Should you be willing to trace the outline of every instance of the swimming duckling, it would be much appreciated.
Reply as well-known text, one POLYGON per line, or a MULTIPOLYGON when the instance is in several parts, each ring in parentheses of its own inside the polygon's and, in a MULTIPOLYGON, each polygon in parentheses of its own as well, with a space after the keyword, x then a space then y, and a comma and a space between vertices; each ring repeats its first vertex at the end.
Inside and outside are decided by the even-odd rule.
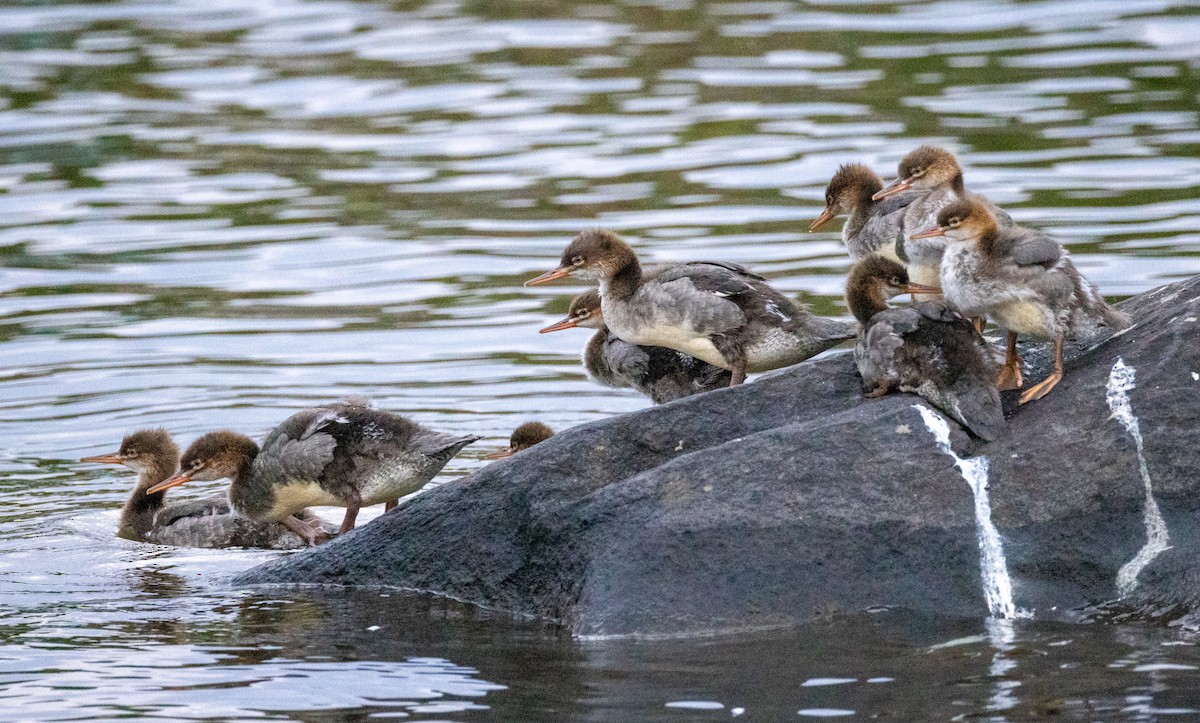
POLYGON ((650 397, 657 405, 702 392, 729 386, 732 373, 680 352, 663 347, 635 345, 619 339, 605 326, 599 291, 592 289, 576 297, 572 302, 566 319, 539 331, 545 333, 576 327, 595 329, 595 333, 584 348, 583 365, 592 379, 606 386, 632 389, 650 397))
POLYGON ((179 450, 168 433, 162 429, 147 429, 132 433, 123 439, 117 453, 86 457, 80 461, 123 465, 139 473, 138 482, 122 509, 117 534, 126 539, 164 545, 211 548, 248 547, 283 549, 294 547, 299 540, 281 524, 256 522, 233 514, 228 500, 221 496, 167 505, 165 491, 149 492, 151 488, 172 476, 178 468, 179 450))
POLYGON ((982 196, 966 191, 963 180, 963 171, 954 154, 944 148, 926 145, 913 150, 900 161, 896 180, 872 196, 877 201, 902 193, 917 194, 906 206, 903 228, 905 237, 897 246, 898 259, 908 267, 909 278, 922 285, 935 286, 939 283, 941 259, 945 248, 944 239, 915 238, 911 235, 935 225, 941 210, 958 200, 971 199, 983 204, 1004 227, 1013 225, 1012 219, 1007 214, 982 196))
POLYGON ((550 438, 554 436, 553 430, 541 422, 531 421, 520 425, 511 433, 509 446, 488 454, 482 458, 489 460, 499 459, 511 456, 550 438))
POLYGON ((916 199, 924 195, 923 191, 900 191, 876 202, 872 196, 882 190, 884 184, 871 169, 861 163, 842 165, 832 178, 825 191, 825 208, 809 229, 810 233, 840 214, 850 214, 840 233, 843 243, 852 258, 858 260, 877 253, 895 259, 897 239, 902 240, 906 207, 916 199))
POLYGON ((608 328, 619 338, 634 344, 667 347, 731 371, 730 387, 743 383, 748 372, 764 371, 795 364, 854 336, 852 328, 845 323, 814 316, 766 283, 761 277, 715 263, 681 264, 667 268, 651 279, 644 276, 636 254, 622 239, 609 231, 593 230, 579 234, 565 249, 559 267, 525 283, 529 286, 572 275, 599 280, 603 315, 608 328))
POLYGON ((991 361, 991 348, 971 324, 939 301, 920 302, 911 307, 889 308, 887 299, 897 294, 927 291, 924 287, 911 285, 905 268, 896 262, 879 256, 864 258, 851 269, 846 286, 846 301, 852 313, 862 325, 863 331, 853 353, 864 383, 867 398, 880 397, 895 389, 918 395, 957 421, 965 428, 986 441, 997 439, 1005 428, 1000 397, 994 385, 995 369, 991 361))
POLYGON ((340 533, 353 529, 360 506, 391 502, 420 489, 464 447, 480 438, 473 435, 460 436, 431 431, 399 415, 369 408, 363 401, 346 401, 304 410, 286 419, 268 435, 261 449, 248 437, 231 431, 211 432, 199 438, 185 451, 178 474, 150 489, 151 493, 191 481, 231 478, 230 500, 237 513, 255 520, 277 520, 293 531, 314 545, 313 530, 292 518, 292 514, 308 506, 329 505, 346 507, 340 533))
POLYGON ((1054 342, 1054 371, 1048 378, 1021 393, 1021 404, 1044 397, 1063 376, 1063 338, 1092 336, 1102 324, 1115 331, 1129 326, 1129 316, 1109 306, 1094 286, 1078 273, 1065 250, 1046 234, 1016 226, 1002 227, 984 205, 974 200, 957 201, 941 211, 936 227, 913 235, 913 239, 944 236, 950 240, 941 269, 941 283, 946 301, 966 315, 987 315, 1008 332, 1008 347, 1005 365, 996 383, 1003 389, 1022 386, 1016 343, 1019 333, 1054 342))

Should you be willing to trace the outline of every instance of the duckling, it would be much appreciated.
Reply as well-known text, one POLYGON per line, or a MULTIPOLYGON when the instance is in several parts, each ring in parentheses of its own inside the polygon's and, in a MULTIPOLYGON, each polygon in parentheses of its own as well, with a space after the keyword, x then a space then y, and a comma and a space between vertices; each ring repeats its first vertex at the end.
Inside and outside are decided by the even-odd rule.
POLYGON ((913 150, 900 161, 896 180, 871 197, 877 201, 903 193, 914 193, 918 196, 907 204, 903 224, 904 238, 896 244, 897 258, 908 267, 909 278, 922 285, 935 286, 939 283, 941 259, 946 245, 942 239, 916 239, 911 235, 934 225, 941 210, 958 200, 971 199, 983 204, 998 220, 1002 226, 1014 225, 1011 217, 982 196, 965 190, 962 169, 953 153, 944 148, 926 145, 913 150))
POLYGON ((667 347, 731 371, 730 387, 743 383, 748 372, 764 371, 795 364, 854 336, 851 326, 842 322, 816 317, 758 277, 715 263, 681 264, 662 271, 654 278, 646 278, 636 255, 622 239, 609 231, 593 230, 580 233, 565 249, 559 267, 526 282, 527 286, 569 276, 599 280, 603 315, 608 328, 619 338, 632 344, 667 347))
POLYGON ((1005 427, 1000 397, 993 381, 996 371, 991 361, 990 347, 971 324, 939 301, 920 302, 911 307, 889 308, 887 299, 899 293, 921 293, 925 287, 911 285, 905 268, 896 261, 873 255, 858 262, 850 271, 846 288, 846 303, 864 330, 853 352, 868 398, 883 396, 894 389, 918 395, 954 419, 975 435, 987 441, 998 439, 1005 427))
POLYGON ((125 437, 116 453, 85 457, 80 461, 123 465, 139 473, 137 484, 122 509, 117 534, 126 539, 163 545, 214 548, 247 547, 286 549, 294 546, 298 539, 281 524, 257 522, 234 515, 227 500, 223 496, 166 505, 166 491, 148 492, 151 488, 172 476, 178 468, 179 452, 169 433, 162 429, 147 429, 135 432, 125 437))
POLYGON ((701 392, 728 386, 731 379, 730 372, 674 350, 655 346, 640 346, 623 341, 613 334, 604 323, 600 294, 594 289, 578 296, 572 301, 567 318, 543 329, 538 333, 547 333, 575 327, 595 329, 595 333, 584 348, 582 362, 589 376, 598 383, 611 387, 632 389, 650 397, 654 403, 661 404, 701 392))
POLYGON ((842 165, 832 178, 825 191, 825 208, 808 230, 812 232, 838 215, 850 214, 841 232, 842 242, 853 259, 860 260, 872 254, 879 254, 896 259, 896 243, 903 238, 905 212, 909 204, 925 194, 921 191, 901 191, 890 195, 878 202, 872 197, 883 189, 883 183, 871 169, 861 163, 842 165))
POLYGON ((291 516, 307 506, 330 505, 347 508, 339 533, 351 531, 361 506, 390 502, 420 489, 461 449, 480 438, 474 435, 458 436, 431 431, 399 415, 372 409, 359 399, 299 411, 284 421, 268 435, 261 449, 250 438, 232 431, 215 431, 199 437, 182 456, 181 472, 151 488, 151 493, 196 480, 231 478, 230 501, 236 512, 251 519, 280 521, 310 544, 316 544, 314 531, 291 516))
POLYGON ((511 433, 509 446, 488 454, 483 457, 489 460, 506 458, 546 440, 554 436, 553 430, 542 422, 532 421, 520 425, 511 433))
POLYGON ((1024 391, 1019 399, 1022 404, 1044 397, 1063 377, 1063 345, 1065 337, 1085 337, 1095 335, 1102 324, 1115 332, 1130 325, 1129 316, 1109 306, 1095 287, 1078 273, 1065 250, 1047 234, 1015 226, 1001 227, 986 206, 975 200, 960 200, 946 207, 940 213, 935 227, 912 235, 915 239, 945 236, 949 241, 940 275, 946 301, 966 315, 988 315, 1009 333, 1005 365, 996 383, 1003 389, 1023 386, 1015 343, 1019 333, 1054 342, 1054 371, 1043 381, 1024 391))

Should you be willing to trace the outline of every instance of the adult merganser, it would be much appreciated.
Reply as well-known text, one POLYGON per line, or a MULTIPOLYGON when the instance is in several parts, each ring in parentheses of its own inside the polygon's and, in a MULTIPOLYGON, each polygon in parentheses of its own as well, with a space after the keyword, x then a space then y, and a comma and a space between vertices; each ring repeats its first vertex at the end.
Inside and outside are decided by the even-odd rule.
POLYGON ((897 245, 899 260, 906 264, 910 279, 922 285, 935 286, 939 283, 941 258, 946 245, 942 239, 913 239, 913 234, 935 225, 941 210, 958 200, 971 199, 983 204, 1006 227, 1014 224, 1007 214, 982 196, 966 191, 961 167, 953 153, 938 146, 921 146, 906 155, 899 163, 897 179, 871 197, 876 201, 907 192, 915 192, 919 195, 906 206, 904 222, 904 240, 897 245))
POLYGON ((925 194, 921 191, 903 191, 892 194, 878 202, 872 197, 883 189, 883 183, 871 169, 860 163, 842 165, 832 178, 825 191, 825 208, 809 227, 810 233, 840 214, 850 214, 841 231, 842 242, 852 258, 858 261, 874 253, 897 259, 897 241, 902 243, 906 208, 915 200, 925 194))
POLYGON ((313 530, 293 519, 292 514, 308 506, 329 505, 346 507, 340 533, 352 530, 360 507, 394 501, 421 488, 464 447, 480 438, 474 435, 457 436, 428 430, 404 417, 368 407, 363 401, 345 401, 300 411, 284 421, 268 435, 261 449, 248 437, 231 431, 212 432, 198 438, 183 455, 180 473, 150 489, 151 493, 191 481, 231 478, 230 500, 236 512, 251 519, 280 521, 313 545, 313 530))
POLYGON ((729 386, 732 373, 685 354, 665 347, 636 345, 621 340, 605 326, 599 291, 592 289, 576 297, 572 302, 566 319, 542 329, 541 334, 575 327, 596 329, 585 348, 582 357, 583 365, 592 379, 606 386, 632 389, 648 396, 658 405, 701 392, 729 386))
POLYGON ((300 540, 281 524, 258 522, 233 514, 228 500, 222 496, 166 505, 166 491, 148 492, 153 487, 172 476, 178 468, 179 452, 169 433, 162 429, 148 429, 135 432, 123 438, 118 452, 84 458, 80 461, 123 465, 139 473, 138 482, 122 509, 117 535, 127 539, 164 545, 211 548, 248 547, 283 549, 294 547, 300 540))
POLYGON ((632 344, 668 347, 731 371, 730 387, 743 383, 748 372, 764 371, 794 364, 855 336, 849 324, 815 316, 767 284, 763 278, 716 263, 681 264, 667 268, 653 278, 644 277, 636 255, 624 241, 609 231, 593 230, 579 234, 565 249, 559 267, 526 282, 526 286, 574 275, 599 280, 604 320, 614 334, 632 344))
POLYGON ((868 397, 880 397, 894 389, 919 395, 980 438, 990 441, 1000 436, 1005 426, 1000 397, 993 380, 996 372, 991 360, 991 348, 970 323, 950 309, 943 301, 920 302, 911 307, 890 308, 887 299, 897 294, 927 291, 924 287, 911 285, 905 268, 892 260, 876 256, 861 260, 851 269, 846 286, 846 302, 864 329, 853 353, 868 397))
POLYGON ((541 422, 531 421, 520 425, 511 433, 509 446, 488 454, 482 458, 490 460, 506 458, 548 439, 554 436, 553 430, 541 422))
POLYGON ((914 234, 913 239, 944 236, 950 240, 941 269, 941 283, 947 302, 966 315, 987 315, 1008 332, 1008 350, 1005 365, 996 383, 1002 388, 1019 388, 1022 382, 1016 348, 1018 333, 1054 342, 1054 371, 1048 378, 1021 393, 1021 404, 1044 397, 1063 376, 1063 338, 1090 336, 1103 324, 1115 331, 1129 326, 1129 316, 1109 306, 1095 287, 1078 273, 1065 250, 1047 234, 1015 226, 1001 227, 985 206, 974 200, 957 201, 941 211, 936 227, 914 234))

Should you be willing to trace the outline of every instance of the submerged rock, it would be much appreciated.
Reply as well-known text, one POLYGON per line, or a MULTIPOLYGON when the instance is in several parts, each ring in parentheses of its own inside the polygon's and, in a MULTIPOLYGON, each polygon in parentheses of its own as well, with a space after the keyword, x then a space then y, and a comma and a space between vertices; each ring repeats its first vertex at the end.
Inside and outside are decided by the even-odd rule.
MULTIPOLYGON (((240 575, 239 582, 388 586, 433 592, 496 609, 558 621, 578 635, 686 634, 808 622, 815 614, 893 605, 951 615, 986 616, 973 494, 953 458, 939 449, 911 394, 864 401, 851 354, 839 354, 783 370, 737 388, 724 389, 570 429, 523 453, 417 497, 399 509, 326 545, 265 564, 240 575)), ((986 457, 992 519, 1003 540, 1015 605, 1040 617, 1070 617, 1087 604, 1120 598, 1118 576, 1147 544, 1146 490, 1133 437, 1109 407, 1110 379, 1118 360, 1134 374, 1125 394, 1140 427, 1151 488, 1174 549, 1136 571, 1124 598, 1151 605, 1157 593, 1184 610, 1200 601, 1200 575, 1163 576, 1157 567, 1196 560, 1200 500, 1200 278, 1141 294, 1121 306, 1134 317, 1135 327, 1113 338, 1070 350, 1065 378, 1046 399, 1023 406, 1010 418, 1007 436, 990 444, 971 439, 951 421, 951 442, 959 457, 986 457)), ((1044 362, 1026 376, 1035 383, 1045 375, 1044 362)))

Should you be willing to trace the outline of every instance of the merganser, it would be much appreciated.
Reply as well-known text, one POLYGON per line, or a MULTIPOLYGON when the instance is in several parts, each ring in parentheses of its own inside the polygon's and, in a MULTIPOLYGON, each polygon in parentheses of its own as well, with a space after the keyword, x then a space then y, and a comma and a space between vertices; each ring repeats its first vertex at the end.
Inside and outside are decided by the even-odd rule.
POLYGON ((825 191, 825 208, 809 227, 811 233, 838 215, 850 214, 841 231, 842 242, 853 259, 860 260, 872 254, 878 254, 897 259, 897 241, 903 242, 904 219, 907 206, 925 193, 921 191, 903 191, 891 194, 878 202, 872 197, 883 189, 883 182, 872 170, 863 164, 853 163, 841 166, 832 178, 825 191))
POLYGON ((846 301, 851 311, 862 325, 863 331, 853 353, 864 383, 865 396, 872 398, 883 396, 894 389, 919 395, 980 438, 990 442, 999 437, 1005 426, 1000 397, 993 381, 996 373, 991 357, 991 348, 970 323, 952 310, 942 301, 920 302, 911 307, 890 308, 887 299, 899 293, 923 293, 925 287, 911 285, 905 267, 891 260, 876 255, 862 260, 851 269, 846 286, 846 301))
POLYGON ((1021 404, 1044 397, 1063 376, 1063 344, 1065 336, 1080 337, 1093 335, 1101 324, 1115 331, 1129 326, 1129 316, 1109 306, 1095 287, 1078 273, 1065 250, 1046 234, 1017 226, 999 227, 996 219, 983 204, 973 200, 955 202, 940 212, 936 227, 914 234, 913 239, 944 236, 950 240, 939 276, 946 300, 965 315, 987 315, 1008 332, 1008 347, 1005 365, 996 383, 1002 388, 1020 388, 1022 382, 1016 348, 1019 333, 1054 342, 1054 370, 1048 378, 1021 393, 1021 404))
POLYGON ((510 437, 509 446, 488 454, 483 457, 489 460, 506 458, 548 439, 554 436, 553 430, 541 422, 531 421, 522 424, 515 428, 510 437))
POLYGON ((606 386, 632 389, 648 396, 658 405, 701 392, 728 386, 731 378, 730 372, 683 353, 663 347, 638 345, 625 342, 612 333, 604 323, 600 294, 595 288, 576 297, 572 302, 566 319, 542 329, 538 333, 546 333, 577 327, 597 330, 583 350, 582 363, 592 379, 606 386))
POLYGON ((126 539, 163 545, 212 548, 245 547, 284 549, 295 547, 300 540, 281 524, 257 522, 233 514, 228 500, 222 496, 166 505, 166 491, 148 492, 153 487, 172 476, 178 468, 179 452, 169 433, 162 429, 148 429, 135 432, 123 438, 118 452, 82 458, 81 462, 90 462, 125 465, 139 474, 137 484, 121 511, 118 535, 126 539))
POLYGON ((331 505, 347 508, 339 533, 351 531, 361 506, 391 502, 420 489, 462 448, 480 438, 474 435, 457 436, 429 430, 399 415, 371 408, 363 401, 345 401, 300 411, 285 420, 268 435, 261 449, 249 438, 233 431, 210 432, 197 439, 183 455, 180 472, 149 490, 154 492, 197 480, 231 478, 230 500, 237 513, 255 520, 278 520, 314 545, 313 530, 293 519, 292 514, 308 506, 331 505))
POLYGON ((854 336, 853 329, 846 323, 815 316, 770 286, 762 277, 714 262, 674 265, 647 279, 635 253, 622 239, 609 231, 591 230, 577 235, 563 252, 560 266, 525 283, 529 286, 572 275, 599 280, 603 315, 608 328, 618 337, 632 344, 668 347, 731 371, 730 387, 743 383, 748 372, 764 371, 795 364, 854 336))
POLYGON ((906 192, 914 192, 918 195, 906 207, 903 226, 905 238, 897 244, 898 258, 907 266, 910 279, 922 285, 935 286, 939 283, 941 259, 946 245, 942 239, 913 239, 913 234, 935 225, 941 210, 958 200, 971 199, 983 204, 1005 227, 1013 225, 1011 217, 982 196, 966 191, 961 167, 953 153, 944 148, 926 145, 913 150, 900 161, 898 168, 898 178, 871 197, 877 201, 906 192))

